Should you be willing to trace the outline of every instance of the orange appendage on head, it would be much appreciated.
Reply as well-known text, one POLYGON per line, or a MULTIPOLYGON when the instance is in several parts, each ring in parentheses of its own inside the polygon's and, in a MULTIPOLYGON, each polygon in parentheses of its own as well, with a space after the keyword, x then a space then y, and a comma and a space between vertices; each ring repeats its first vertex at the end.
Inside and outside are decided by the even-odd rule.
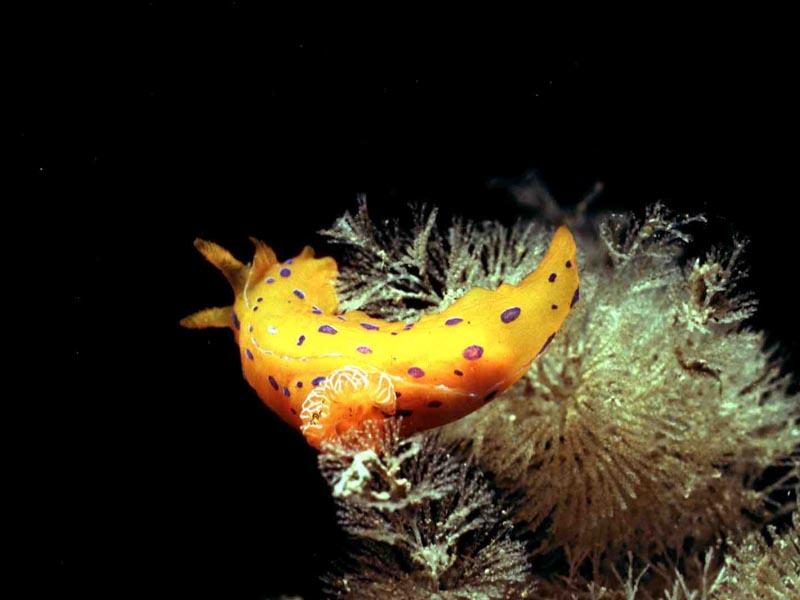
POLYGON ((368 371, 356 366, 347 366, 336 370, 318 387, 311 391, 303 402, 301 414, 301 431, 312 446, 320 448, 322 441, 336 435, 340 435, 349 429, 369 420, 379 420, 395 414, 396 407, 394 386, 390 378, 382 371, 368 371))

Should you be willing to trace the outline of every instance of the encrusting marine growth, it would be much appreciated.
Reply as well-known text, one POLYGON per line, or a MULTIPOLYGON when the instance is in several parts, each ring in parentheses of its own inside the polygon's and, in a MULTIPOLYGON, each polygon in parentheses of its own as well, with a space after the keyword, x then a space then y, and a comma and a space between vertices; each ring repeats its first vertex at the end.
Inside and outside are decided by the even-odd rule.
POLYGON ((537 357, 546 350, 579 297, 576 250, 572 234, 563 226, 558 229, 540 266, 516 285, 504 284, 494 291, 475 287, 439 314, 430 314, 406 323, 374 318, 359 310, 339 314, 335 285, 338 269, 333 258, 317 258, 308 246, 299 255, 280 264, 271 248, 254 239, 256 250, 252 265, 244 265, 218 245, 198 239, 195 244, 199 251, 226 276, 237 296, 232 307, 205 309, 180 321, 186 328, 231 327, 239 345, 244 375, 263 401, 281 418, 302 431, 310 445, 320 449, 322 442, 366 421, 401 416, 403 434, 439 426, 458 419, 479 408, 520 379, 537 357))

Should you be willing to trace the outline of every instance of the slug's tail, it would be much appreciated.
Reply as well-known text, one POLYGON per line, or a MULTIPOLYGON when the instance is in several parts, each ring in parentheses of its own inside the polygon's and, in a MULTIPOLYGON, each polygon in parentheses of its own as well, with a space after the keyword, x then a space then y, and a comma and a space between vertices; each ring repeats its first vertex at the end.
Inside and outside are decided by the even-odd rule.
MULTIPOLYGON (((252 265, 245 265, 233 256, 229 251, 215 243, 197 238, 194 242, 195 247, 207 260, 221 271, 228 281, 237 297, 243 292, 249 279, 261 276, 264 272, 276 262, 276 257, 271 248, 258 240, 251 238, 256 250, 252 265)), ((239 327, 232 306, 224 307, 207 308, 188 316, 180 321, 181 325, 188 328, 226 327, 239 327)))

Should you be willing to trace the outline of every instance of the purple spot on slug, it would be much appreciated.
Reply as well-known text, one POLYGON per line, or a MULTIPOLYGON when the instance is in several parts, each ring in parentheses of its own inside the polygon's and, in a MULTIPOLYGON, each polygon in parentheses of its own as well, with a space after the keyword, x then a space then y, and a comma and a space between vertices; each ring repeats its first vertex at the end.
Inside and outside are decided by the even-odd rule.
POLYGON ((500 318, 503 323, 509 323, 515 320, 520 316, 521 312, 521 308, 517 307, 513 307, 506 310, 501 313, 500 318))
POLYGON ((245 354, 246 352, 246 355, 249 360, 253 360, 254 358, 254 357, 250 349, 246 349, 245 354))
POLYGON ((273 388, 273 389, 278 390, 278 384, 274 378, 274 377, 270 375, 268 378, 269 382, 273 388))
POLYGON ((420 378, 424 376, 425 374, 423 370, 421 368, 417 367, 412 367, 407 370, 407 373, 412 377, 416 378, 420 378))
POLYGON ((284 396, 288 397, 290 396, 290 392, 288 388, 289 387, 284 386, 283 388, 283 392, 284 396))
POLYGON ((430 401, 429 403, 428 401, 428 406, 432 408, 437 408, 441 406, 443 402, 439 401, 430 401))
POLYGON ((414 323, 407 323, 403 328, 403 330, 407 330, 405 331, 412 329, 412 328, 414 325, 414 323))
POLYGON ((336 315, 337 320, 346 321, 346 318, 344 316, 340 315, 336 315))
POLYGON ((572 262, 569 260, 567 260, 565 264, 566 268, 571 268, 572 266, 572 262))
POLYGON ((286 278, 290 276, 292 271, 288 268, 284 267, 279 272, 280 276, 286 278))
POLYGON ((575 290, 573 297, 571 301, 570 308, 574 307, 574 305, 578 302, 580 298, 580 294, 579 287, 575 290))
POLYGON ((258 302, 262 302, 263 301, 263 297, 259 297, 255 300, 258 302))
POLYGON ((363 322, 359 325, 363 328, 367 330, 375 331, 379 330, 379 326, 369 323, 363 322))
POLYGON ((301 381, 297 381, 296 386, 298 388, 302 388, 303 386, 303 382, 301 381))
POLYGON ((325 376, 319 376, 311 380, 312 387, 313 386, 317 386, 321 384, 326 378, 325 376))
POLYGON ((464 319, 458 317, 454 317, 449 319, 445 321, 445 325, 450 326, 456 325, 462 322, 463 320, 464 319))
POLYGON ((390 335, 394 336, 398 335, 398 332, 391 332, 390 335))
POLYGON ((357 346, 357 351, 363 354, 368 354, 372 353, 372 351, 369 347, 365 346, 357 346))
POLYGON ((297 289, 295 289, 294 291, 293 289, 293 294, 300 299, 305 299, 305 295, 304 294, 301 290, 297 289))
POLYGON ((457 369, 453 371, 455 375, 460 377, 464 375, 463 372, 457 369))
POLYGON ((241 324, 237 315, 234 311, 232 314, 232 320, 234 325, 237 330, 240 329, 241 324))
POLYGON ((253 307, 253 312, 256 312, 258 310, 259 306, 257 305, 253 307))
POLYGON ((285 263, 290 265, 293 264, 293 259, 290 258, 285 261, 285 263))
POLYGON ((465 359, 470 360, 475 360, 479 359, 483 356, 484 348, 478 345, 471 345, 463 350, 462 355, 465 359))
POLYGON ((297 344, 299 346, 301 346, 305 340, 305 335, 300 335, 298 339, 297 344))
POLYGON ((548 281, 552 283, 553 281, 554 283, 557 277, 556 273, 551 273, 548 278, 548 281))
POLYGON ((271 284, 275 282, 275 279, 273 277, 269 277, 266 279, 266 283, 271 284))
POLYGON ((252 333, 254 329, 254 326, 251 324, 248 329, 250 333, 251 332, 252 333))
POLYGON ((552 310, 556 310, 558 309, 558 305, 554 304, 552 304, 551 307, 552 310))
POLYGON ((312 309, 312 313, 315 314, 322 314, 323 311, 317 307, 313 305, 312 309))
POLYGON ((333 327, 329 325, 324 325, 319 327, 318 331, 322 333, 331 334, 336 334, 337 330, 333 327))

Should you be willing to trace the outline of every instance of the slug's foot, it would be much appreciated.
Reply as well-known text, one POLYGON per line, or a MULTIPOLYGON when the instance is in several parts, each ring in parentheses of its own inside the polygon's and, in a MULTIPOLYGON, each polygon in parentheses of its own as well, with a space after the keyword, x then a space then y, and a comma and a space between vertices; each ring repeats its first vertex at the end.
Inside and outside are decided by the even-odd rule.
POLYGON ((343 433, 349 429, 369 420, 379 420, 395 414, 396 404, 394 385, 389 377, 383 371, 367 371, 357 366, 347 366, 336 370, 319 386, 310 392, 303 403, 300 416, 301 420, 301 430, 309 443, 319 450, 323 440, 343 433))

